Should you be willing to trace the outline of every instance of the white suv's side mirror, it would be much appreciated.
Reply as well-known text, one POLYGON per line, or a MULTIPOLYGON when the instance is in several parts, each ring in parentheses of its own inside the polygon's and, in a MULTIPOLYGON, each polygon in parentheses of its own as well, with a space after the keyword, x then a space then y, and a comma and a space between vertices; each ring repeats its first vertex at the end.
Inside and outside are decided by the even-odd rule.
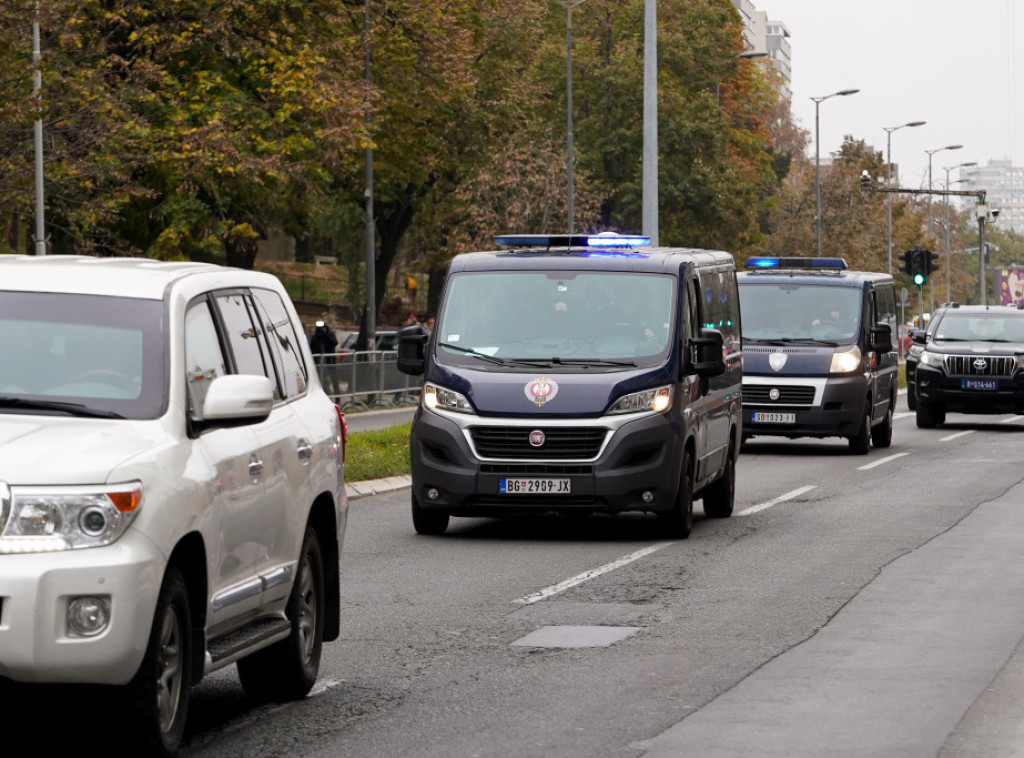
POLYGON ((259 421, 267 417, 272 410, 274 389, 270 380, 264 376, 238 374, 221 376, 212 380, 207 390, 203 404, 203 421, 210 422, 241 420, 259 421))

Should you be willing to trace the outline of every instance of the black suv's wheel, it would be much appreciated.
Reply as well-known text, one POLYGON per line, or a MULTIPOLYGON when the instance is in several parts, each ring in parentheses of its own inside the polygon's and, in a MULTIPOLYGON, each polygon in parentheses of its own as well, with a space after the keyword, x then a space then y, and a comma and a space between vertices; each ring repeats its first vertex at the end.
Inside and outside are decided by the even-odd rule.
POLYGON ((881 424, 872 427, 871 432, 871 441, 873 446, 877 448, 887 448, 891 446, 893 427, 893 422, 895 402, 895 397, 890 399, 885 419, 881 424))
POLYGON ((422 508, 419 503, 414 491, 411 495, 411 508, 413 524, 417 533, 423 535, 441 535, 445 533, 449 523, 449 514, 442 511, 422 508))
POLYGON ((189 707, 192 670, 192 648, 190 603, 185 582, 176 566, 169 566, 163 580, 143 663, 123 692, 127 705, 134 713, 131 724, 139 751, 150 755, 171 756, 177 751, 182 739, 189 707))
POLYGON ((915 411, 917 406, 916 391, 913 385, 908 385, 906 393, 907 397, 907 405, 909 410, 915 411))
POLYGON ((680 482, 676 498, 670 511, 657 515, 663 530, 668 537, 685 539, 691 534, 693 519, 693 489, 694 469, 688 452, 684 449, 683 458, 680 468, 680 482))
POLYGON ((851 453, 858 455, 864 455, 869 452, 871 437, 871 404, 869 400, 866 404, 866 409, 861 423, 856 434, 849 438, 849 448, 851 453))
POLYGON ((927 429, 934 428, 937 422, 935 412, 933 406, 929 403, 922 401, 917 403, 916 412, 916 424, 918 428, 927 429))
POLYGON ((242 686, 249 697, 260 701, 300 699, 312 689, 318 674, 322 649, 325 599, 325 585, 323 561, 318 538, 312 527, 307 527, 297 568, 298 573, 285 611, 291 624, 290 637, 238 661, 237 667, 242 686))
POLYGON ((710 518, 726 518, 732 515, 734 507, 736 466, 735 447, 730 440, 729 450, 724 471, 721 477, 705 489, 702 497, 704 514, 710 518))

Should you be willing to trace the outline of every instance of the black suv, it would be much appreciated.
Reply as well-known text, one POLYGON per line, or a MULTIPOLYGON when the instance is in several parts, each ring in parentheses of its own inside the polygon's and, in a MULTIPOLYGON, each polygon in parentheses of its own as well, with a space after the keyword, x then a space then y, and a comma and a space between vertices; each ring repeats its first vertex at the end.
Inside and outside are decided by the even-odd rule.
MULTIPOLYGON (((927 341, 919 357, 916 375, 916 415, 918 428, 929 428, 944 423, 947 411, 980 414, 1024 413, 1024 308, 1003 305, 981 306, 959 306, 954 304, 932 318, 938 320, 928 331, 927 341)), ((926 340, 923 334, 917 334, 914 341, 920 345, 926 340)))
POLYGON ((912 329, 910 333, 914 343, 906 350, 905 363, 906 397, 908 409, 912 411, 916 410, 916 371, 920 355, 927 343, 931 338, 940 320, 941 313, 948 307, 959 307, 958 303, 946 303, 936 309, 929 319, 924 329, 912 329), (923 339, 918 339, 917 336, 923 336, 923 339))

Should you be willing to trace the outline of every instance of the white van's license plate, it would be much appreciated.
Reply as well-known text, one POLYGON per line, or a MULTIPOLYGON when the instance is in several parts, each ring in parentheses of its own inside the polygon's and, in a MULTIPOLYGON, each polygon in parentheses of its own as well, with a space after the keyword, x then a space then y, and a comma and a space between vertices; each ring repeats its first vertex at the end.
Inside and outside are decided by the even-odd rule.
POLYGON ((973 390, 998 390, 998 380, 970 380, 966 379, 962 381, 962 389, 973 390))
POLYGON ((796 420, 796 413, 763 412, 751 412, 751 423, 778 423, 795 424, 796 420))
POLYGON ((571 494, 571 480, 567 478, 550 478, 516 479, 499 479, 499 490, 501 494, 571 494))

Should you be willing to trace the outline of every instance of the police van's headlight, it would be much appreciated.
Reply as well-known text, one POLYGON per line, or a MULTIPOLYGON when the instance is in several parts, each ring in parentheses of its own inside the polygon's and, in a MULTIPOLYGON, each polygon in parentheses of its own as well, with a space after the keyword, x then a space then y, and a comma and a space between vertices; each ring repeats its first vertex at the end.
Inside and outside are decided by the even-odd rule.
POLYGON ((923 350, 919 358, 920 364, 936 368, 942 368, 944 363, 944 355, 930 352, 926 350, 923 350))
POLYGON ((608 415, 645 412, 663 412, 671 406, 672 392, 671 385, 652 389, 626 395, 618 399, 608 411, 608 415))
POLYGON ((831 360, 830 373, 837 374, 845 374, 857 371, 861 365, 861 351, 856 345, 848 350, 834 353, 831 360))
POLYGON ((428 383, 423 388, 423 402, 425 407, 431 410, 437 409, 469 414, 474 414, 474 410, 465 396, 461 393, 428 383))

